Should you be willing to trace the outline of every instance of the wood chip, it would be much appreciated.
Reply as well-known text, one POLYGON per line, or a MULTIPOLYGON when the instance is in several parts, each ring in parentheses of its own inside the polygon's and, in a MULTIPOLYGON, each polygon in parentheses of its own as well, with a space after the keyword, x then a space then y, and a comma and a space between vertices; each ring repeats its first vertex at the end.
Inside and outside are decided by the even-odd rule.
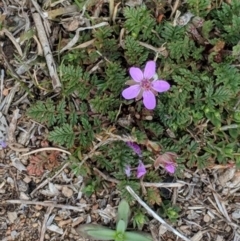
POLYGON ((198 241, 202 240, 203 236, 203 235, 202 231, 200 231, 194 235, 191 239, 193 241, 198 241))
POLYGON ((69 198, 73 196, 73 190, 69 188, 66 186, 65 185, 62 189, 62 193, 65 197, 69 198))
POLYGON ((7 212, 8 220, 11 222, 9 223, 14 223, 17 218, 17 212, 7 212))
POLYGON ((79 217, 75 219, 72 224, 72 227, 75 227, 82 223, 84 220, 84 218, 83 217, 79 217))

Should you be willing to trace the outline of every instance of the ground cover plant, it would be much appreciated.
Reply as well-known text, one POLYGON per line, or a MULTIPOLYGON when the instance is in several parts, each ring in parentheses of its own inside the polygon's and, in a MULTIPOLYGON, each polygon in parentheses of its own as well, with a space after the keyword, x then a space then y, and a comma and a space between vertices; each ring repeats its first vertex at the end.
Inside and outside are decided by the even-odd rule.
MULTIPOLYGON (((59 63, 58 70, 62 84, 62 90, 58 96, 41 101, 33 102, 28 111, 28 116, 49 127, 48 140, 68 148, 75 154, 75 168, 77 168, 78 157, 79 153, 87 153, 92 146, 97 135, 105 135, 103 131, 113 127, 115 135, 126 136, 135 143, 140 145, 142 150, 142 161, 146 164, 152 164, 158 155, 168 152, 175 153, 178 166, 177 171, 178 175, 183 171, 185 166, 202 168, 217 163, 226 163, 231 160, 238 165, 240 163, 239 156, 239 74, 237 57, 239 53, 238 35, 240 30, 238 25, 240 4, 236 1, 229 3, 216 3, 211 5, 209 1, 204 1, 200 4, 195 3, 199 1, 189 1, 177 10, 182 12, 180 17, 168 20, 169 14, 175 14, 164 1, 149 2, 138 6, 119 8, 114 20, 108 25, 89 31, 83 31, 76 44, 94 40, 93 44, 87 47, 64 52, 59 63), (148 141, 155 142, 156 147, 148 146, 148 141), (153 83, 152 91, 147 89, 153 83), (163 17, 160 21, 159 16, 163 17)), ((116 141, 100 148, 100 153, 92 159, 95 166, 124 182, 133 182, 137 185, 139 181, 135 178, 126 179, 125 168, 131 165, 138 166, 138 155, 131 151, 124 141, 116 141)), ((149 168, 144 180, 155 181, 161 181, 160 171, 149 168)), ((99 19, 93 23, 98 23, 103 20, 99 19)), ((91 11, 91 5, 86 8, 91 11)), ((90 12, 85 12, 86 17, 90 12)))
MULTIPOLYGON (((229 1, 189 0, 184 3, 160 0, 136 1, 87 1, 77 0, 69 3, 75 11, 82 13, 79 18, 69 20, 67 16, 54 12, 58 6, 46 5, 46 13, 57 30, 57 36, 52 39, 53 56, 56 63, 56 69, 61 85, 59 90, 54 89, 50 78, 44 75, 47 70, 42 56, 38 56, 28 67, 33 84, 21 83, 20 90, 28 92, 29 100, 26 109, 27 118, 36 122, 46 130, 40 147, 54 146, 72 153, 63 164, 59 161, 59 152, 47 153, 31 156, 26 170, 30 175, 39 176, 48 171, 52 173, 66 163, 73 174, 83 176, 86 184, 82 192, 88 197, 101 190, 104 184, 102 179, 114 181, 120 197, 132 205, 134 200, 125 187, 130 186, 148 205, 162 215, 170 222, 175 223, 178 219, 181 209, 170 202, 169 191, 153 186, 144 186, 143 183, 173 182, 177 178, 183 177, 186 169, 196 170, 223 165, 240 167, 240 74, 239 70, 240 42, 240 2, 236 0, 229 1), (36 71, 39 78, 44 77, 40 82, 36 81, 36 71), (38 69, 31 69, 35 64, 38 69), (99 16, 94 17, 97 11, 99 16)), ((145 210, 139 206, 134 206, 132 210, 132 228, 150 231, 146 225, 150 219, 145 210)), ((31 29, 21 36, 21 41, 25 42, 25 52, 23 56, 31 55, 32 49, 37 48, 37 43, 30 44, 35 35, 35 29, 31 29)), ((114 240, 129 240, 114 237, 116 231, 108 230, 114 240)), ((25 60, 16 55, 16 61, 20 66, 25 60)), ((118 225, 117 231, 126 231, 126 225, 118 225)), ((4 135, 1 139, 2 147, 6 149, 6 141, 4 135)))

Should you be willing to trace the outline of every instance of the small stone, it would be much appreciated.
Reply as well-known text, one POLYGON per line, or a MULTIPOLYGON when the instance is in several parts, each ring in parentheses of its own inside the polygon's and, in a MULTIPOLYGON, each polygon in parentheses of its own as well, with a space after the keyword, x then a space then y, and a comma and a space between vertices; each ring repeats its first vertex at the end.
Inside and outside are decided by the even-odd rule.
POLYGON ((50 238, 49 234, 45 234, 44 237, 45 239, 49 240, 50 238))
POLYGON ((146 115, 145 120, 151 121, 153 118, 153 116, 147 116, 146 115))
POLYGON ((31 178, 27 176, 24 176, 26 177, 22 180, 26 183, 30 183, 31 182, 31 178))
POLYGON ((33 227, 35 228, 38 227, 38 223, 33 223, 32 226, 33 227))
POLYGON ((73 196, 73 190, 67 187, 68 186, 63 186, 62 190, 62 194, 66 197, 69 198, 73 196))
POLYGON ((210 221, 211 219, 211 217, 210 216, 206 214, 206 216, 205 214, 203 219, 205 223, 206 221, 206 223, 210 221))
POLYGON ((231 227, 229 226, 228 225, 225 229, 226 232, 230 232, 231 231, 231 227))
POLYGON ((135 114, 135 117, 138 119, 140 119, 141 116, 139 114, 135 114))

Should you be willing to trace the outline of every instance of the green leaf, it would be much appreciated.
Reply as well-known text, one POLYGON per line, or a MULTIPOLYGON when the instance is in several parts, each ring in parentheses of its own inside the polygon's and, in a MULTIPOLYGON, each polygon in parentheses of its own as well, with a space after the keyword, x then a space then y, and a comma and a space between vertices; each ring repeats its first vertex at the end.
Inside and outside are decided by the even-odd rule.
POLYGON ((117 225, 116 229, 118 233, 123 234, 125 232, 126 228, 126 224, 123 220, 119 220, 117 224, 117 225))
POLYGON ((209 37, 209 35, 214 26, 213 21, 207 20, 209 21, 205 21, 203 24, 202 30, 202 34, 205 39, 208 39, 209 37))
POLYGON ((137 37, 140 41, 140 39, 145 40, 151 38, 152 32, 152 28, 153 30, 155 23, 156 25, 155 20, 150 13, 150 12, 144 4, 141 7, 135 8, 126 7, 124 10, 124 15, 126 19, 124 25, 127 31, 131 33, 132 36, 137 37))
POLYGON ((125 227, 124 232, 126 229, 128 224, 128 220, 130 215, 130 209, 129 205, 127 201, 123 199, 120 203, 118 207, 117 223, 118 224, 122 219, 125 225, 125 227))
POLYGON ((209 111, 211 112, 205 113, 205 114, 208 119, 212 122, 215 127, 219 128, 221 125, 221 117, 219 113, 217 112, 213 112, 209 111))
POLYGON ((153 241, 152 237, 150 237, 152 236, 148 234, 143 232, 126 232, 125 235, 125 241, 153 241))
POLYGON ((68 147, 72 147, 74 143, 75 138, 75 134, 72 127, 68 124, 64 124, 63 126, 59 127, 55 127, 54 130, 49 133, 49 140, 54 142, 55 143, 62 145, 64 145, 64 144, 68 147))
POLYGON ((59 124, 62 125, 65 121, 66 123, 66 116, 65 112, 66 104, 64 100, 61 100, 57 106, 57 113, 58 111, 57 119, 59 124))
POLYGON ((212 3, 211 2, 210 0, 188 0, 187 3, 188 6, 188 10, 192 13, 197 16, 202 17, 206 16, 208 12, 207 10, 208 6, 212 3))
POLYGON ((213 95, 212 94, 212 99, 214 99, 214 101, 215 101, 217 105, 219 105, 223 103, 228 102, 231 98, 233 96, 231 91, 225 87, 223 86, 219 86, 215 91, 213 95))
POLYGON ((229 133, 232 138, 237 139, 240 135, 240 129, 229 129, 229 133))
POLYGON ((29 116, 42 123, 46 122, 48 126, 52 126, 56 121, 56 113, 54 104, 52 100, 50 99, 46 99, 48 100, 44 102, 42 101, 37 101, 36 104, 32 105, 27 112, 28 116, 29 116))
POLYGON ((134 213, 132 218, 133 222, 133 227, 136 228, 137 226, 138 230, 142 230, 142 229, 145 223, 146 224, 147 224, 149 220, 148 219, 146 215, 141 211, 143 210, 137 209, 134 213))
POLYGON ((91 238, 97 240, 114 240, 116 233, 117 232, 106 227, 94 224, 84 224, 86 225, 81 225, 75 230, 82 235, 87 238, 91 238))

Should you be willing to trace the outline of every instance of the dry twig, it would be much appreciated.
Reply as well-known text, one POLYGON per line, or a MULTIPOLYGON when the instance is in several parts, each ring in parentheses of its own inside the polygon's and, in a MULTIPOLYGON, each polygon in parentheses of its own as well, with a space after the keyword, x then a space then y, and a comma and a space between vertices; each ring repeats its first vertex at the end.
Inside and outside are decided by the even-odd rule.
POLYGON ((17 120, 19 116, 19 109, 17 109, 13 111, 13 115, 10 125, 9 123, 8 135, 8 139, 9 143, 15 143, 16 141, 15 134, 14 134, 16 129, 17 121, 17 120))
POLYGON ((130 186, 126 186, 127 191, 133 196, 135 200, 137 200, 140 205, 145 208, 148 213, 150 214, 157 220, 165 226, 168 230, 172 232, 177 236, 184 240, 185 241, 192 241, 186 237, 171 226, 167 223, 151 209, 138 195, 134 192, 130 186))
POLYGON ((26 156, 29 155, 40 152, 45 151, 57 151, 65 153, 69 155, 71 155, 71 153, 65 150, 59 148, 51 147, 44 147, 46 148, 42 148, 31 151, 27 153, 22 154, 20 157, 26 156))
MULTIPOLYGON (((156 183, 142 182, 142 185, 145 187, 164 187, 166 188, 173 187, 171 188, 176 187, 181 187, 185 185, 184 183, 156 183)), ((114 183, 117 183, 117 185, 120 181, 114 178, 112 178, 103 173, 98 169, 94 167, 93 170, 97 172, 104 180, 114 183)))
POLYGON ((52 202, 44 202, 36 201, 20 200, 6 200, 5 203, 14 204, 18 204, 33 205, 37 205, 47 207, 59 208, 71 210, 82 212, 83 211, 83 207, 78 207, 69 205, 65 205, 59 204, 52 202))
POLYGON ((70 49, 76 44, 79 39, 79 32, 82 31, 89 29, 93 29, 102 27, 108 25, 108 23, 106 22, 101 22, 101 23, 88 27, 81 27, 76 30, 76 34, 75 35, 72 39, 73 40, 69 41, 67 45, 60 50, 60 53, 64 52, 66 50, 70 49))
POLYGON ((39 39, 44 53, 48 68, 50 76, 52 80, 53 89, 57 92, 59 92, 61 88, 61 84, 59 78, 57 74, 56 67, 52 54, 48 40, 45 30, 43 26, 41 18, 39 14, 37 13, 33 13, 33 17, 38 34, 39 39))
POLYGON ((54 207, 55 206, 52 206, 48 207, 46 214, 45 213, 44 218, 41 231, 40 240, 40 241, 44 241, 44 237, 47 227, 47 221, 54 207))

